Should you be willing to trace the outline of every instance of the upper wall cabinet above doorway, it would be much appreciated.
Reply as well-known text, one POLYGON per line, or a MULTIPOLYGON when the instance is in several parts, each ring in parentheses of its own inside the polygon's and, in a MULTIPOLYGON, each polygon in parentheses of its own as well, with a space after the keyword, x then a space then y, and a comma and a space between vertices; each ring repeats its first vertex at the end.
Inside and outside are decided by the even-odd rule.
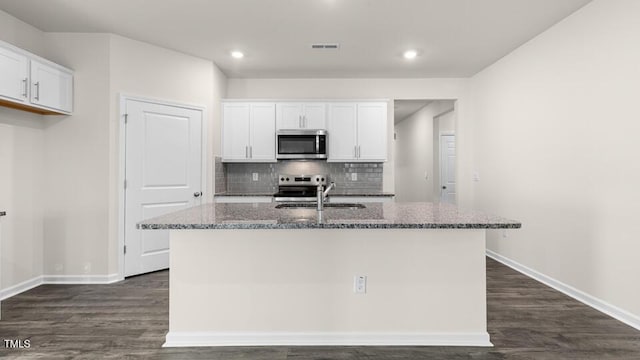
POLYGON ((0 41, 0 106, 4 106, 45 115, 71 115, 73 108, 73 71, 69 69, 42 58, 5 42, 0 41))

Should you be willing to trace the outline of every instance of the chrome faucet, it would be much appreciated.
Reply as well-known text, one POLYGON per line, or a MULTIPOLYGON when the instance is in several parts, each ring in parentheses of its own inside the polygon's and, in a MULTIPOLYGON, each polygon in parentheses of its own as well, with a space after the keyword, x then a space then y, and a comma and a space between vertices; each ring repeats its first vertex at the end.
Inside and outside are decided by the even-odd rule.
POLYGON ((336 186, 334 182, 331 182, 329 186, 328 186, 325 190, 323 185, 318 183, 317 188, 317 211, 319 212, 323 211, 324 205, 324 203, 330 190, 334 189, 336 186))

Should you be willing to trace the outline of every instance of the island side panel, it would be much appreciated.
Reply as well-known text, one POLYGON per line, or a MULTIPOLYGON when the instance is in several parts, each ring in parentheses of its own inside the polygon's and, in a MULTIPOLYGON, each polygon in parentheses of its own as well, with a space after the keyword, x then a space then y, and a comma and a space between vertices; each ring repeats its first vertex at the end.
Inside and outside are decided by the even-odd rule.
POLYGON ((166 346, 225 345, 383 344, 448 345, 489 345, 486 323, 485 229, 357 229, 237 230, 171 230, 170 328, 166 346), (356 275, 367 275, 367 294, 354 294, 354 279, 356 275))

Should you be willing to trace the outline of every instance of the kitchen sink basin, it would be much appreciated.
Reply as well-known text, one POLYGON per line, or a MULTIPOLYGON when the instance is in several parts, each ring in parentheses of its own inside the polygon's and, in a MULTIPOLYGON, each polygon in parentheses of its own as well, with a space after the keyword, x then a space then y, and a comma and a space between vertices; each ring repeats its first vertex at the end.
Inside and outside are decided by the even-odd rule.
MULTIPOLYGON (((365 205, 357 203, 325 203, 323 208, 329 208, 350 209, 361 209, 365 208, 365 205)), ((315 209, 318 205, 315 203, 282 203, 284 204, 279 204, 274 207, 280 209, 303 208, 311 208, 315 209)))

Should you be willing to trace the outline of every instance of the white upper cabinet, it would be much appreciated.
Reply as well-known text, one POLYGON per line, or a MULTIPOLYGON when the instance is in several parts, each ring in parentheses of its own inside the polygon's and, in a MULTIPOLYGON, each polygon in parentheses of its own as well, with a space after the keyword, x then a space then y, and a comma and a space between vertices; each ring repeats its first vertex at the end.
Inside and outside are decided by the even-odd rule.
POLYGON ((252 161, 276 162, 275 143, 275 104, 271 103, 256 103, 251 105, 250 138, 250 155, 252 161))
POLYGON ((387 103, 359 103, 357 108, 358 114, 358 123, 357 132, 358 144, 357 159, 361 161, 385 161, 387 157, 387 103))
POLYGON ((350 161, 356 159, 357 133, 357 103, 331 103, 329 107, 328 146, 329 145, 328 161, 350 161))
POLYGON ((227 104, 223 104, 223 136, 222 140, 223 148, 223 153, 222 155, 223 161, 246 161, 248 158, 248 151, 250 131, 250 105, 243 103, 231 103, 227 104))
POLYGON ((222 142, 223 148, 222 161, 227 162, 275 162, 275 103, 242 103, 230 102, 223 104, 223 135, 222 142))
POLYGON ((73 71, 44 59, 4 42, 0 42, 0 105, 43 114, 71 114, 73 106, 73 71))
POLYGON ((339 162, 379 162, 386 161, 387 157, 387 102, 359 102, 357 103, 333 103, 329 105, 329 117, 328 136, 329 148, 328 161, 339 162))
POLYGON ((72 112, 73 83, 73 75, 57 67, 51 66, 35 60, 31 60, 31 102, 35 104, 55 110, 60 110, 64 112, 72 112))
POLYGON ((289 103, 276 103, 276 116, 277 130, 290 129, 326 129, 326 103, 298 103, 293 102, 289 103))
POLYGON ((21 103, 27 102, 28 98, 28 70, 29 62, 27 57, 23 55, 4 48, 0 47, 0 98, 21 103))

